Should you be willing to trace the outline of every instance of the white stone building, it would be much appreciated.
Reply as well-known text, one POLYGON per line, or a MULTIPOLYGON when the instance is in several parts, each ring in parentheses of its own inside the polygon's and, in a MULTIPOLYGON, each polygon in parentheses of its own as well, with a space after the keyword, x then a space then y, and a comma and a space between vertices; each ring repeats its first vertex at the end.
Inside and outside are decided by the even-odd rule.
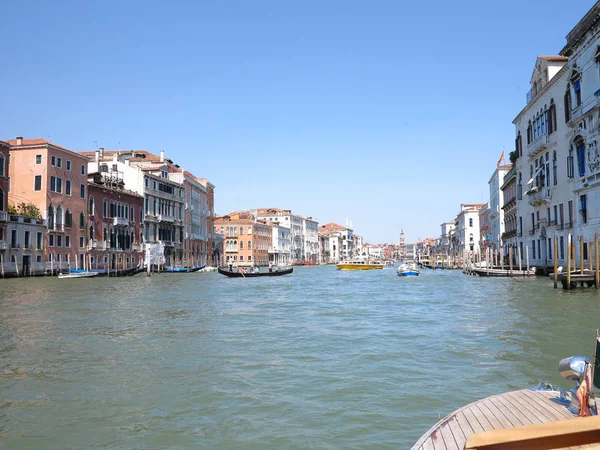
POLYGON ((269 262, 276 265, 286 265, 290 264, 290 257, 291 253, 290 246, 290 229, 279 224, 279 222, 274 221, 269 223, 272 229, 272 244, 269 250, 269 262))
POLYGON ((82 155, 93 157, 88 164, 88 172, 118 172, 124 183, 125 188, 144 196, 144 250, 154 256, 152 261, 170 266, 178 266, 183 264, 185 190, 182 183, 171 178, 177 178, 182 170, 171 161, 164 157, 164 152, 160 151, 160 156, 141 150, 128 150, 106 151, 100 149, 94 152, 83 152, 82 155))
POLYGON ((457 255, 467 259, 472 259, 479 251, 480 234, 479 215, 479 210, 487 204, 461 204, 461 210, 455 219, 456 227, 455 234, 457 255))
POLYGON ((500 161, 488 182, 490 191, 489 212, 489 235, 487 240, 489 248, 496 252, 502 250, 502 235, 505 231, 504 222, 504 212, 503 208, 504 204, 501 188, 505 176, 510 170, 513 164, 500 164, 500 161))

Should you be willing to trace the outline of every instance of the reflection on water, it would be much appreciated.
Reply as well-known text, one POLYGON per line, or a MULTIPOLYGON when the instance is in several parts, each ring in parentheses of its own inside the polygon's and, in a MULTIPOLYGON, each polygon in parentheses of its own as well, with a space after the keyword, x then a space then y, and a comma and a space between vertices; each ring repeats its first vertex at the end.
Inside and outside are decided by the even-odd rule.
POLYGON ((592 353, 599 306, 596 290, 565 292, 553 289, 549 279, 519 280, 472 278, 457 272, 426 272, 419 278, 396 277, 394 271, 342 272, 328 266, 297 268, 292 275, 278 278, 228 279, 215 273, 171 274, 114 279, 59 280, 55 278, 0 280, 0 443, 7 448, 87 448, 91 447, 144 448, 307 448, 407 448, 441 416, 479 397, 535 385, 540 380, 567 386, 557 373, 558 360, 569 355, 592 353))

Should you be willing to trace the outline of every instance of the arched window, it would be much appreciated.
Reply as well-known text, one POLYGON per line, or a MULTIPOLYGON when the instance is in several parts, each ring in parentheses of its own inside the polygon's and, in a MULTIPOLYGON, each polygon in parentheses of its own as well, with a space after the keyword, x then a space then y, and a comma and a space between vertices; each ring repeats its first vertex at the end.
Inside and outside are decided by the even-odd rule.
POLYGON ((70 210, 71 209, 67 209, 65 213, 65 227, 67 228, 71 228, 72 226, 72 214, 70 210))
POLYGON ((50 230, 54 229, 55 219, 55 217, 53 205, 49 205, 47 213, 47 219, 48 229, 50 230))
POLYGON ((89 196, 88 213, 88 214, 93 215, 94 215, 94 198, 93 196, 89 196))
POLYGON ((473 219, 471 218, 469 218, 469 227, 473 227, 473 219))
POLYGON ((578 167, 579 176, 581 177, 585 176, 585 142, 582 137, 577 137, 574 143, 576 151, 578 167))
POLYGON ((80 213, 80 229, 85 229, 85 218, 84 213, 82 210, 80 213))
POLYGON ((108 239, 108 232, 106 226, 103 229, 103 241, 107 241, 108 239))
POLYGON ((103 217, 106 218, 108 217, 108 202, 105 198, 103 201, 103 217))
POLYGON ((89 228, 89 238, 90 240, 94 240, 95 239, 94 232, 94 226, 92 223, 89 228))
POLYGON ((0 155, 0 178, 5 177, 6 175, 6 168, 4 155, 1 152, 0 155))
POLYGON ((56 210, 56 223, 59 228, 60 228, 61 225, 63 225, 63 209, 61 205, 59 205, 56 210))
POLYGON ((243 250, 244 248, 244 242, 242 241, 240 241, 240 250, 243 250))

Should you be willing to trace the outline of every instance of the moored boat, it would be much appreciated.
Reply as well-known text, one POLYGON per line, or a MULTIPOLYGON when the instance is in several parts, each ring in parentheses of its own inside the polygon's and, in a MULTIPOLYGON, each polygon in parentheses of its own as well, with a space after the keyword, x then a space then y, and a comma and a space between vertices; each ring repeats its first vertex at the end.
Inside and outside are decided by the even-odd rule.
POLYGON ((243 268, 235 271, 221 268, 218 268, 218 272, 223 275, 234 278, 249 278, 267 276, 278 276, 290 274, 293 272, 293 267, 282 270, 275 268, 270 271, 258 272, 246 272, 243 268))
POLYGON ((361 260, 350 260, 339 263, 337 265, 338 270, 364 270, 383 269, 384 265, 378 261, 372 261, 360 259, 361 260))
POLYGON ((62 272, 58 274, 58 278, 62 279, 71 278, 87 278, 94 277, 98 275, 99 274, 95 272, 91 272, 84 270, 77 270, 73 269, 66 272, 62 272))

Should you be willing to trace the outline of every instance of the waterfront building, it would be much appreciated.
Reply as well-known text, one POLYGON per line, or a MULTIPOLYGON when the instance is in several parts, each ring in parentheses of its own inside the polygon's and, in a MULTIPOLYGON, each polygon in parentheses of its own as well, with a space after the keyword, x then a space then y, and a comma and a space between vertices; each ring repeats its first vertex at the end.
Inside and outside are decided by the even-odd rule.
MULTIPOLYGON (((569 187, 565 189, 556 189, 556 200, 552 199, 553 204, 559 203, 559 221, 562 202, 564 203, 565 215, 565 228, 569 224, 573 227, 570 231, 576 241, 581 235, 586 243, 593 242, 595 235, 600 228, 600 89, 600 3, 596 3, 568 34, 566 46, 561 50, 560 55, 568 59, 567 70, 565 74, 566 84, 562 93, 564 97, 564 135, 559 131, 565 146, 561 160, 566 166, 566 180, 564 174, 559 180, 559 185, 564 184, 569 187)), ((590 253, 586 245, 583 250, 583 258, 589 266, 590 253)), ((566 244, 567 236, 563 231, 564 245, 559 245, 559 253, 566 244)), ((576 259, 580 257, 579 245, 576 245, 576 259)), ((561 253, 560 257, 563 265, 565 260, 561 253)), ((547 253, 548 261, 553 259, 547 253)))
POLYGON ((290 229, 281 225, 276 220, 268 223, 270 224, 272 231, 272 242, 269 248, 269 262, 275 265, 289 265, 291 252, 290 245, 290 229))
POLYGON ((180 177, 181 169, 169 159, 165 158, 163 150, 159 156, 144 150, 120 150, 106 151, 102 148, 93 152, 82 152, 82 155, 91 157, 88 164, 90 172, 108 173, 113 172, 121 172, 124 183, 124 188, 135 192, 144 197, 144 233, 143 237, 144 251, 149 255, 151 263, 162 264, 169 266, 181 266, 184 262, 183 258, 184 238, 184 221, 185 189, 182 182, 175 180, 180 177))
POLYGON ((8 206, 9 177, 8 168, 8 163, 10 155, 9 151, 10 145, 4 141, 0 141, 0 263, 7 262, 8 246, 7 238, 8 206))
POLYGON ((505 176, 500 187, 502 194, 502 204, 501 208, 504 216, 504 231, 501 236, 502 248, 502 254, 504 259, 508 264, 508 257, 510 253, 510 248, 513 248, 513 262, 514 262, 516 255, 514 251, 517 245, 518 240, 521 236, 518 230, 517 199, 517 178, 516 165, 514 165, 505 176))
POLYGON ((268 266, 269 262, 269 249, 272 244, 272 227, 265 221, 257 220, 255 216, 248 212, 234 212, 218 218, 214 222, 215 231, 224 236, 224 263, 227 265, 232 264, 236 266, 257 266, 259 267, 268 266))
POLYGON ((455 228, 455 221, 448 221, 444 222, 440 225, 441 229, 440 241, 438 249, 438 253, 443 254, 451 254, 451 239, 452 233, 455 228))
POLYGON ((354 251, 353 229, 348 225, 344 226, 334 223, 329 223, 319 227, 319 232, 328 232, 330 239, 330 247, 331 257, 336 264, 343 260, 353 259, 354 251))
POLYGON ((25 139, 18 137, 7 142, 11 146, 9 170, 10 184, 8 200, 11 205, 16 206, 22 203, 35 205, 40 211, 42 218, 46 220, 47 228, 42 246, 45 252, 44 259, 54 267, 64 268, 71 267, 84 267, 86 262, 87 242, 87 158, 77 153, 43 139, 25 139))
POLYGON ((271 208, 260 208, 249 211, 252 214, 256 216, 258 220, 263 220, 270 223, 276 221, 282 226, 290 229, 291 262, 294 264, 317 264, 320 252, 319 245, 319 229, 317 220, 311 217, 304 217, 294 213, 290 210, 285 210, 273 207, 271 208))
POLYGON ((504 217, 504 205, 501 187, 505 176, 512 167, 512 164, 502 164, 504 154, 504 150, 502 156, 498 162, 497 166, 488 182, 490 191, 489 214, 489 232, 487 238, 488 247, 495 251, 502 249, 502 236, 505 230, 504 217))
POLYGON ((207 265, 218 266, 222 253, 217 253, 223 240, 223 236, 216 236, 214 232, 214 222, 215 218, 214 207, 214 201, 215 185, 210 182, 205 178, 200 178, 196 179, 207 189, 208 215, 207 221, 208 233, 208 238, 207 245, 209 252, 207 265))
POLYGON ((310 217, 302 217, 302 229, 304 248, 302 257, 304 264, 318 264, 319 254, 319 246, 318 229, 319 225, 317 220, 310 217))
POLYGON ((118 171, 109 170, 102 172, 88 173, 88 206, 87 210, 88 224, 88 261, 91 268, 113 271, 137 266, 143 259, 142 238, 143 240, 144 200, 143 196, 124 188, 123 174, 118 171))
POLYGON ((320 262, 320 264, 328 264, 332 263, 331 252, 330 247, 329 236, 329 232, 319 232, 320 262))
POLYGON ((479 210, 486 204, 460 204, 461 209, 457 216, 455 221, 456 227, 456 232, 455 237, 456 241, 455 248, 459 257, 473 258, 474 255, 478 253, 479 249, 480 236, 479 219, 479 210))
POLYGON ((363 241, 363 237, 357 234, 353 234, 353 248, 354 248, 353 252, 355 256, 359 256, 362 254, 363 250, 364 243, 363 241))
POLYGON ((175 170, 170 173, 170 179, 184 185, 185 197, 184 222, 184 252, 183 257, 185 266, 192 267, 207 264, 211 247, 209 241, 210 230, 209 225, 209 218, 210 216, 208 198, 208 190, 194 175, 187 171, 182 170, 178 172, 175 170))
POLYGON ((569 101, 565 93, 568 88, 568 58, 561 56, 539 56, 536 61, 530 81, 531 89, 527 95, 527 103, 514 120, 516 136, 514 155, 516 183, 517 236, 511 244, 515 247, 516 259, 519 255, 524 263, 528 259, 531 264, 538 267, 548 265, 548 258, 552 251, 550 241, 555 236, 565 237, 572 230, 574 219, 574 205, 570 197, 573 191, 569 187, 568 155, 566 138, 567 126, 564 107, 569 101))
POLYGON ((363 246, 363 250, 362 255, 365 256, 370 259, 374 259, 379 260, 383 258, 384 254, 384 250, 381 246, 373 244, 366 244, 363 246))
POLYGON ((488 203, 483 206, 479 211, 479 233, 480 237, 479 246, 481 252, 484 253, 489 246, 490 222, 490 208, 488 203))

